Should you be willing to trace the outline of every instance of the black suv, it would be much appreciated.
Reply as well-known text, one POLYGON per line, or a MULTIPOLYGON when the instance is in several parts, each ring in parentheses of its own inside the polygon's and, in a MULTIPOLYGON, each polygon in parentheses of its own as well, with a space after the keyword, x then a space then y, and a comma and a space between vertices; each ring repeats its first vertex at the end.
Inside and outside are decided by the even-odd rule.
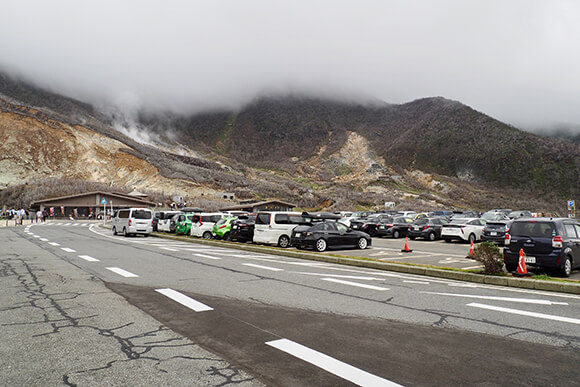
POLYGON ((520 248, 524 251, 526 265, 549 269, 557 269, 561 275, 568 277, 574 268, 580 267, 580 223, 576 220, 565 218, 521 218, 514 221, 511 225, 509 231, 505 236, 504 262, 508 271, 515 271, 518 264, 520 248))

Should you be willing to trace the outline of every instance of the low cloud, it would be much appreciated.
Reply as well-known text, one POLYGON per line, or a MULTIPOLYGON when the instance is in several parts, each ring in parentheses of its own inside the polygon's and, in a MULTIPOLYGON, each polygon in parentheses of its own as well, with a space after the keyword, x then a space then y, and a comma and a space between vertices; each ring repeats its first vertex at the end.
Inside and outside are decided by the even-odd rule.
POLYGON ((469 2, 460 0, 378 1, 299 1, 283 3, 260 0, 189 1, 171 0, 162 3, 154 1, 23 1, 3 3, 0 48, 0 68, 58 92, 101 106, 116 106, 126 111, 145 109, 191 112, 219 107, 232 108, 251 100, 258 94, 296 92, 345 98, 377 98, 390 103, 402 103, 427 96, 441 96, 460 101, 496 118, 521 127, 553 122, 580 123, 580 111, 576 108, 580 95, 580 52, 578 48, 580 3, 571 1, 540 1, 532 0, 469 2))

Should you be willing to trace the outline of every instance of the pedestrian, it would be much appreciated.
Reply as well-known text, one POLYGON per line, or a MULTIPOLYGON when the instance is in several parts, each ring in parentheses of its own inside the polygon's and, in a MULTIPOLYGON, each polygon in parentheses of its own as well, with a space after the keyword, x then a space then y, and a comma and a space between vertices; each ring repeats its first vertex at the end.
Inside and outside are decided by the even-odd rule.
POLYGON ((37 222, 40 222, 42 220, 43 216, 43 214, 41 210, 39 210, 36 212, 37 222))

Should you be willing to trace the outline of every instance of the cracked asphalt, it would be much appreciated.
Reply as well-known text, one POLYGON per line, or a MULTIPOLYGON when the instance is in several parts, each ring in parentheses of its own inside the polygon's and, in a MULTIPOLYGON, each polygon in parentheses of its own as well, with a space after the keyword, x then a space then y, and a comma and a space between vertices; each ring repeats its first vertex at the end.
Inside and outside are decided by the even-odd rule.
POLYGON ((43 386, 54 385, 83 386, 99 385, 118 386, 185 385, 208 386, 258 386, 262 384, 217 356, 199 347, 188 339, 173 332, 161 323, 130 304, 122 297, 109 290, 101 280, 64 261, 15 234, 11 229, 3 228, 0 232, 3 243, 0 264, 0 384, 7 386, 43 386))

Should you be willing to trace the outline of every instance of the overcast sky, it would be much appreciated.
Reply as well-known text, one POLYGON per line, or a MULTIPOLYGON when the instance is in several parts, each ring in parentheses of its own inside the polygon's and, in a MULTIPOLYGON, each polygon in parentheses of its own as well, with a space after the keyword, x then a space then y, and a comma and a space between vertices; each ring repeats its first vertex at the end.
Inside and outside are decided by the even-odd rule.
POLYGON ((503 121, 519 126, 535 126, 556 122, 580 123, 580 1, 548 0, 388 0, 378 1, 306 0, 280 1, 232 0, 226 1, 160 0, 156 1, 136 0, 38 0, 0 0, 0 70, 16 73, 45 87, 89 102, 118 104, 125 108, 148 107, 195 110, 221 105, 232 107, 263 93, 294 91, 334 96, 369 96, 393 103, 404 103, 421 97, 440 96, 459 101, 503 121))

